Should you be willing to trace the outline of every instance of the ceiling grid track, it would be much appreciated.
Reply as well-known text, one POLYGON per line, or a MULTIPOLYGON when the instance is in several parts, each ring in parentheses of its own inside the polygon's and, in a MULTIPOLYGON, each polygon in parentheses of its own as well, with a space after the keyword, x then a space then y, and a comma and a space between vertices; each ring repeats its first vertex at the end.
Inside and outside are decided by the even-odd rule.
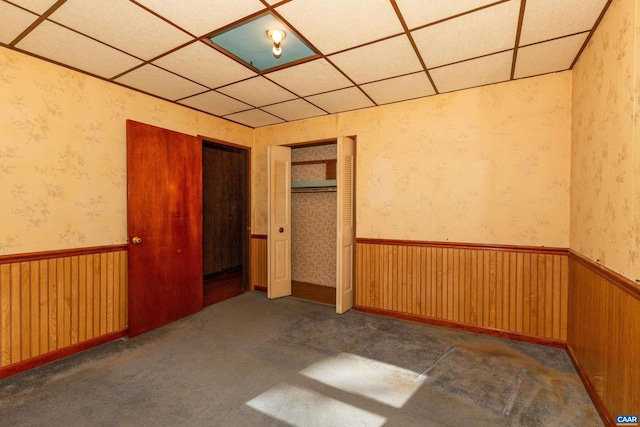
POLYGON ((23 39, 45 20, 54 12, 67 1, 65 0, 59 0, 50 7, 49 7, 47 11, 41 15, 28 27, 9 44, 12 48, 23 39))
POLYGON ((613 0, 608 0, 602 11, 598 17, 582 46, 578 52, 569 69, 573 69, 579 58, 589 42, 593 34, 599 25, 603 18, 606 12, 610 6, 613 0))
POLYGON ((436 94, 440 94, 435 84, 424 61, 412 36, 397 4, 395 0, 390 0, 393 7, 400 21, 405 33, 408 38, 415 53, 418 58, 423 69, 427 76, 432 87, 436 94))

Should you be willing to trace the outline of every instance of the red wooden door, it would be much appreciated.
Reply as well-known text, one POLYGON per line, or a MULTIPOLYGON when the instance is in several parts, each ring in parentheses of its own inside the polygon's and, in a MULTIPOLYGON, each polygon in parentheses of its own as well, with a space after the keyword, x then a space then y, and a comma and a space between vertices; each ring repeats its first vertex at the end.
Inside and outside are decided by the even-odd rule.
POLYGON ((197 312, 203 308, 202 267, 202 151, 199 138, 127 120, 127 163, 129 260, 128 265, 129 309, 129 336, 135 336, 197 312))

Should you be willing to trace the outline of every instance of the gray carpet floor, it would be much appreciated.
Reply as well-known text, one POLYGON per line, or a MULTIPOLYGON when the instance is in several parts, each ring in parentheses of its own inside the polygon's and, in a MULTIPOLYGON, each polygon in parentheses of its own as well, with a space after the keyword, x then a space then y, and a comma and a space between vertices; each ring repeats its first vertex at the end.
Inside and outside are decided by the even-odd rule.
POLYGON ((335 426, 598 426, 603 425, 565 351, 556 349, 397 320, 351 311, 338 316, 332 307, 286 298, 269 301, 262 293, 248 293, 206 308, 193 316, 132 339, 122 339, 0 381, 0 426, 13 426, 335 426))

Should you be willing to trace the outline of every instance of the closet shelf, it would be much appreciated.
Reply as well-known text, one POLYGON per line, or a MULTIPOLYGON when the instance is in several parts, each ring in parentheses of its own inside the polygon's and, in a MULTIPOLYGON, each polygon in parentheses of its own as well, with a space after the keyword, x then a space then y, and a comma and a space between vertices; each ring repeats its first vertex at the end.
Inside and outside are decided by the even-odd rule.
POLYGON ((337 184, 337 180, 334 179, 330 180, 303 181, 293 181, 291 184, 292 191, 296 192, 313 191, 335 191, 337 184))

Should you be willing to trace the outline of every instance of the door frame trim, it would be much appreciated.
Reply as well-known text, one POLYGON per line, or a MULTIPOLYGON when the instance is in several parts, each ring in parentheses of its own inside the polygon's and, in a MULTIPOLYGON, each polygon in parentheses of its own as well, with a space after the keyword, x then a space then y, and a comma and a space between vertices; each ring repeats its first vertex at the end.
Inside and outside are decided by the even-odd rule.
POLYGON ((246 206, 246 215, 245 219, 247 224, 244 238, 247 251, 247 265, 243 267, 243 274, 246 269, 247 286, 249 288, 244 291, 249 291, 251 286, 251 252, 252 218, 252 160, 252 152, 251 147, 218 139, 219 138, 213 138, 198 134, 197 136, 200 140, 203 147, 208 143, 210 144, 224 146, 239 149, 245 151, 247 161, 246 168, 246 198, 245 202, 246 206))

